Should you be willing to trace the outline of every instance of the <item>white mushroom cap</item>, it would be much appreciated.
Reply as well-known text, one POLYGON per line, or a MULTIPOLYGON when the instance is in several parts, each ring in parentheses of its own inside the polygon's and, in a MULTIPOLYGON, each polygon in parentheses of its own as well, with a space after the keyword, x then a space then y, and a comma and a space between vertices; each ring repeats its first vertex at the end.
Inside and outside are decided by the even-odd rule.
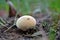
POLYGON ((25 15, 27 16, 23 16, 18 19, 16 23, 16 26, 20 29, 24 31, 25 31, 30 28, 34 28, 36 24, 36 22, 35 18, 34 18, 31 16, 25 15))

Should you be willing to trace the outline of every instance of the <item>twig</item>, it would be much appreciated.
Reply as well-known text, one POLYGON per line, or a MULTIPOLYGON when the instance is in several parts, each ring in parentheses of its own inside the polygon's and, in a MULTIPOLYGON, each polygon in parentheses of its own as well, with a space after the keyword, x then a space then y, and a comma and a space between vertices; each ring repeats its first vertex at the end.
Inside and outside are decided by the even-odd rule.
POLYGON ((13 23, 13 25, 8 28, 8 29, 3 32, 5 32, 9 31, 14 25, 13 23))
POLYGON ((8 29, 3 32, 6 32, 8 31, 15 25, 16 21, 16 17, 18 16, 15 16, 14 24, 8 28, 8 29))

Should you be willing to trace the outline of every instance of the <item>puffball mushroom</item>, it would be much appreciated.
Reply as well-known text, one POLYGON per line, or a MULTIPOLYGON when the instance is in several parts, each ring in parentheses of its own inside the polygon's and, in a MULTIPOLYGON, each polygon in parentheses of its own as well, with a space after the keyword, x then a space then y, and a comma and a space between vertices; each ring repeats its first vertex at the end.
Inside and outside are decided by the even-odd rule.
POLYGON ((19 18, 18 19, 16 23, 17 28, 22 29, 20 30, 26 31, 27 29, 34 28, 36 24, 36 22, 35 18, 31 16, 26 15, 24 16, 23 16, 19 18))

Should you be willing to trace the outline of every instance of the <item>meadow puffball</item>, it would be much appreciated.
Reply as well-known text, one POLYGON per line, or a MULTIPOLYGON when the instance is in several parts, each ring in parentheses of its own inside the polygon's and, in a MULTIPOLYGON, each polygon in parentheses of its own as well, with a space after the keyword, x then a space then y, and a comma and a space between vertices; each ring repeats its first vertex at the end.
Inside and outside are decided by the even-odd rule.
POLYGON ((31 16, 26 15, 24 16, 23 16, 19 18, 18 19, 16 23, 17 28, 22 29, 20 30, 26 31, 27 29, 34 28, 36 24, 36 22, 35 18, 31 16))

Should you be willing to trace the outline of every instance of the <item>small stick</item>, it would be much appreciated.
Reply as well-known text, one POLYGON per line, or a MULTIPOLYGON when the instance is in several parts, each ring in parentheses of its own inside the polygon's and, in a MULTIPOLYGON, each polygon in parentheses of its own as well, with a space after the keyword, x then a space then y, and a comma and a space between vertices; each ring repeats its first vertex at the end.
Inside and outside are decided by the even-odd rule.
POLYGON ((3 32, 5 32, 9 31, 14 25, 13 23, 13 25, 8 28, 8 29, 3 32))

